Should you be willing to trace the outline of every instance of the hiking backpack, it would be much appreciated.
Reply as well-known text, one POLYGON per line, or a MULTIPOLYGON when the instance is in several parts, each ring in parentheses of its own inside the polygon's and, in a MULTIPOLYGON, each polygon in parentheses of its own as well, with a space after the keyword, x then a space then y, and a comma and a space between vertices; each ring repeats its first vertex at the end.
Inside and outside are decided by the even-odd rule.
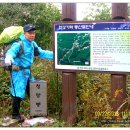
POLYGON ((24 33, 23 28, 22 26, 12 26, 5 28, 1 34, 0 35, 0 66, 5 69, 9 68, 7 67, 6 66, 4 61, 5 57, 5 54, 10 47, 11 47, 12 43, 16 41, 16 42, 20 43, 21 48, 19 54, 17 55, 20 55, 22 53, 23 49, 23 45, 19 38, 20 35, 24 33))
POLYGON ((5 55, 6 53, 10 48, 14 42, 18 42, 16 43, 20 44, 20 50, 17 55, 16 57, 18 57, 24 52, 23 45, 22 41, 19 39, 16 40, 12 42, 7 45, 5 45, 1 48, 0 55, 0 66, 5 70, 9 70, 10 68, 10 66, 6 66, 5 61, 5 55))
MULTIPOLYGON (((20 50, 17 55, 16 57, 19 57, 23 52, 24 54, 24 46, 21 40, 19 39, 16 40, 7 45, 4 45, 2 48, 0 52, 0 66, 5 70, 9 70, 10 68, 10 66, 6 66, 5 61, 5 55, 6 53, 10 48, 15 41, 16 43, 20 44, 20 50)), ((38 48, 34 46, 36 45, 33 44, 34 48, 34 56, 38 56, 39 54, 38 48)))

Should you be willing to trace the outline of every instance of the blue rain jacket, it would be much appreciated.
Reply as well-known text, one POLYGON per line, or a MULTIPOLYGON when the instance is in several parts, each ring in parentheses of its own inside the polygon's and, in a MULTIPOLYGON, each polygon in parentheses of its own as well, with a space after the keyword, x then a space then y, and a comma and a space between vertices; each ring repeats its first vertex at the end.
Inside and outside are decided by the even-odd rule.
POLYGON ((29 66, 30 68, 33 63, 34 59, 34 46, 38 48, 39 55, 38 56, 39 58, 51 60, 53 59, 53 52, 51 51, 46 50, 42 50, 36 43, 36 42, 33 41, 31 42, 25 38, 24 34, 23 33, 20 37, 21 40, 23 44, 24 51, 18 58, 17 56, 18 52, 19 52, 21 47, 20 44, 21 43, 16 43, 16 42, 12 44, 11 48, 7 51, 6 56, 8 55, 13 56, 11 57, 15 60, 14 61, 12 64, 26 68, 27 69, 18 70, 20 71, 12 71, 12 80, 13 82, 11 82, 11 93, 13 96, 19 97, 23 99, 24 99, 26 91, 26 87, 28 79, 30 79, 30 69, 28 69, 29 66), (13 86, 12 84, 13 83, 13 86))

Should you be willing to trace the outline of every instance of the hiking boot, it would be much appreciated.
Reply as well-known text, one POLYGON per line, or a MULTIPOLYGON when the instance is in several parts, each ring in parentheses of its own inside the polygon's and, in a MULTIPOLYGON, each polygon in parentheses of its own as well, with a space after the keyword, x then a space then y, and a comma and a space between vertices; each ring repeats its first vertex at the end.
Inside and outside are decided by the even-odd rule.
POLYGON ((24 118, 19 115, 13 116, 15 115, 12 115, 12 119, 15 119, 20 123, 24 122, 24 118))

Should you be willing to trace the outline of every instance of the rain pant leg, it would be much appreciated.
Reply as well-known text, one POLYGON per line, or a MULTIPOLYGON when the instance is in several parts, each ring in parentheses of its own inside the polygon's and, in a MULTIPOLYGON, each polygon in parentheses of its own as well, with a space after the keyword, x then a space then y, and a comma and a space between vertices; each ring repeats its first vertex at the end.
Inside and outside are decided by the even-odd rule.
POLYGON ((12 116, 16 116, 21 114, 19 112, 20 108, 20 102, 23 100, 19 97, 16 97, 12 96, 12 116))
POLYGON ((15 71, 12 72, 12 75, 11 79, 12 77, 11 82, 12 80, 11 85, 11 95, 22 98, 23 100, 25 98, 26 90, 27 82, 30 76, 30 70, 28 69, 25 70, 15 71))

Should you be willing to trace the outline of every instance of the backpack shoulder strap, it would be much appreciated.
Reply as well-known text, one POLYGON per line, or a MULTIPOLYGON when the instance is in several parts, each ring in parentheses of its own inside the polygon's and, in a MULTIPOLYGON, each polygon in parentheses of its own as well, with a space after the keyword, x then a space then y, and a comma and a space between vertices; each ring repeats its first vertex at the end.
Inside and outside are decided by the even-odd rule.
POLYGON ((24 54, 24 47, 23 43, 19 38, 17 41, 20 45, 20 50, 18 54, 17 53, 18 58, 23 52, 24 54))
POLYGON ((37 48, 33 42, 34 50, 34 56, 38 56, 40 54, 38 50, 38 46, 37 48))

